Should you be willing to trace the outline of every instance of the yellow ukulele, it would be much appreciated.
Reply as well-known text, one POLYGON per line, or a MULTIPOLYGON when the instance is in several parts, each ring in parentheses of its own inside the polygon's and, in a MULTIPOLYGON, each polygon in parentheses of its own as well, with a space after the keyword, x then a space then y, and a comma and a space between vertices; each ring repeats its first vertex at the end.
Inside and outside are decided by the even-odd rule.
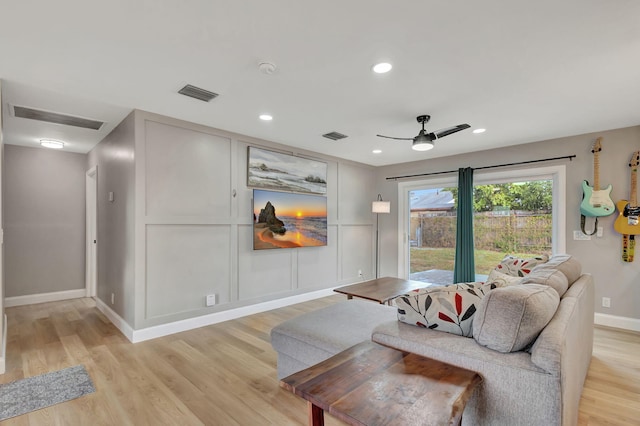
POLYGON ((626 262, 632 262, 634 257, 635 245, 635 235, 640 234, 640 208, 638 205, 636 196, 637 188, 637 172, 640 161, 640 151, 635 151, 632 156, 629 165, 631 169, 631 185, 629 201, 625 200, 619 201, 616 205, 619 215, 614 224, 614 229, 619 233, 623 235, 623 248, 622 259, 626 262))

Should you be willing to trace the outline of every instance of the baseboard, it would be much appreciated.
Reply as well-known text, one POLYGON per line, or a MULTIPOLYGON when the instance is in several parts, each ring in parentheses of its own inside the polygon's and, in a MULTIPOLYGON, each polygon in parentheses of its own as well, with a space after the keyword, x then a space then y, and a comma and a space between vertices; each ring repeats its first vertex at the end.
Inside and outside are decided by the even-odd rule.
POLYGON ((122 332, 128 340, 133 342, 133 335, 134 331, 132 327, 122 318, 114 311, 100 299, 96 297, 95 299, 96 303, 96 307, 122 332))
POLYGON ((639 332, 640 332, 640 319, 631 318, 599 313, 595 313, 594 318, 594 324, 599 325, 610 327, 639 332))
POLYGON ((267 311, 332 295, 335 295, 332 288, 317 291, 247 306, 214 313, 142 329, 135 330, 115 312, 99 299, 96 299, 96 306, 132 343, 136 343, 181 332, 238 318, 267 311))
POLYGON ((26 305, 73 299, 86 297, 86 288, 71 290, 57 292, 45 293, 30 295, 10 297, 5 298, 4 304, 5 308, 26 305))
POLYGON ((331 288, 275 300, 223 311, 160 325, 133 331, 133 338, 129 339, 134 343, 140 342, 172 334, 218 323, 287 306, 335 294, 331 288))

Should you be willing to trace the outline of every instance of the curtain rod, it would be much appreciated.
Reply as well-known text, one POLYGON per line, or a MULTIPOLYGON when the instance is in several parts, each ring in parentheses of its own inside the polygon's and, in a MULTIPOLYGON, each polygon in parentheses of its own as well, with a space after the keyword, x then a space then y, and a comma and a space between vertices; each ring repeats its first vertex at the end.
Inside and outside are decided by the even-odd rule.
MULTIPOLYGON (((576 155, 570 155, 566 156, 542 159, 519 162, 510 163, 488 166, 474 168, 474 170, 488 169, 502 167, 535 163, 549 161, 564 159, 569 159, 571 162, 573 158, 576 158, 576 155)), ((454 173, 458 172, 457 168, 456 170, 455 170, 427 173, 401 176, 387 177, 386 180, 395 180, 399 179, 417 177, 437 175, 443 174, 454 173)))

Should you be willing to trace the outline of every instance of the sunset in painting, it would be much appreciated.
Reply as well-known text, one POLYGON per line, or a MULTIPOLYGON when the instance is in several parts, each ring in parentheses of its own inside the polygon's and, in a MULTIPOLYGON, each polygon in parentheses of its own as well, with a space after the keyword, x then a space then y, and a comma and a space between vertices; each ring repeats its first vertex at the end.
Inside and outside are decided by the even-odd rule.
POLYGON ((294 248, 299 247, 327 245, 327 216, 326 197, 321 196, 261 190, 255 189, 254 194, 253 206, 254 226, 254 249, 294 248))
POLYGON ((302 194, 259 190, 254 191, 254 212, 256 218, 269 200, 276 209, 277 216, 298 217, 326 217, 326 197, 302 194))

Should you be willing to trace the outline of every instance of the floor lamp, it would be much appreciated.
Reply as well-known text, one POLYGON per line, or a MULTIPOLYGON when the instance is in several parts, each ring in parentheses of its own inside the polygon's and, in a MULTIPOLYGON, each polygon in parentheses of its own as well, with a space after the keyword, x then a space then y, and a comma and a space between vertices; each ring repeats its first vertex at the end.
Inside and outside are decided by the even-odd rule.
POLYGON ((372 203, 372 213, 376 213, 376 255, 375 264, 376 262, 375 276, 376 280, 378 278, 379 256, 379 213, 390 213, 390 202, 382 200, 382 195, 378 193, 377 200, 372 203))

